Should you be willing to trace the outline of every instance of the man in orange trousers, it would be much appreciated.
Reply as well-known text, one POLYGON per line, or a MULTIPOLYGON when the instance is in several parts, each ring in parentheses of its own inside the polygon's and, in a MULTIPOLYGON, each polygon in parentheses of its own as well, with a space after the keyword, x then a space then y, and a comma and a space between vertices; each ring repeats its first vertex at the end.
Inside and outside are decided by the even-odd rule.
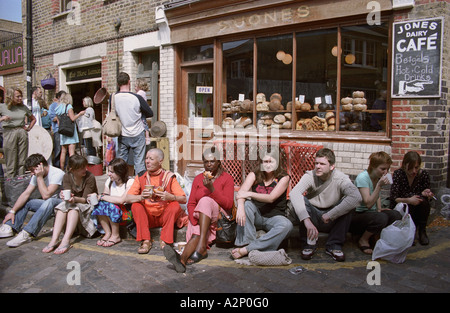
POLYGON ((152 246, 150 234, 150 228, 158 227, 162 227, 161 234, 161 248, 166 244, 172 244, 173 240, 174 228, 178 218, 182 216, 184 212, 179 205, 186 203, 186 195, 176 179, 175 174, 163 169, 162 165, 164 158, 164 154, 162 150, 155 148, 148 151, 145 159, 145 163, 147 171, 142 175, 136 177, 125 198, 125 202, 133 203, 131 208, 134 220, 136 224, 137 232, 136 240, 141 242, 138 253, 143 254, 148 253, 152 246))

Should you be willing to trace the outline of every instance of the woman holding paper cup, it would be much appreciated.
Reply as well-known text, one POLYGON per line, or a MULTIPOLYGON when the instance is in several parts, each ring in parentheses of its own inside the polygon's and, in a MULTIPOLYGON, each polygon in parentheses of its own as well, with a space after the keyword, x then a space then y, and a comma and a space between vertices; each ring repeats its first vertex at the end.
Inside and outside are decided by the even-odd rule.
POLYGON ((68 251, 71 247, 70 240, 76 228, 86 237, 91 237, 96 231, 95 225, 90 218, 92 207, 87 201, 89 196, 97 194, 97 187, 95 177, 91 172, 87 171, 88 161, 82 156, 75 154, 70 157, 68 163, 68 170, 63 179, 63 189, 60 195, 65 201, 58 204, 55 208, 56 213, 52 237, 50 243, 44 248, 43 252, 48 253, 56 249, 53 254, 62 254, 68 251), (59 237, 65 225, 64 236, 60 243, 59 237))
POLYGON ((388 226, 394 221, 402 218, 401 214, 397 211, 386 208, 382 208, 381 203, 380 194, 382 187, 391 184, 391 180, 389 170, 392 163, 391 157, 383 151, 372 153, 369 158, 369 165, 368 169, 358 175, 354 183, 361 193, 362 199, 361 205, 357 207, 352 217, 350 228, 351 233, 361 236, 358 242, 358 245, 361 251, 366 254, 372 254, 372 248, 369 241, 374 235, 378 235, 384 227, 388 226))
POLYGON ((92 216, 96 216, 101 226, 105 233, 101 239, 97 241, 97 246, 110 247, 121 242, 119 231, 119 224, 125 219, 124 216, 128 216, 131 212, 131 208, 127 209, 124 204, 127 191, 132 185, 135 179, 128 179, 128 165, 122 158, 116 158, 111 161, 108 166, 108 178, 105 183, 104 191, 98 198, 99 201, 92 212, 92 216))
POLYGON ((390 207, 394 208, 397 203, 404 203, 408 204, 409 212, 417 228, 419 243, 423 245, 429 244, 429 240, 426 231, 426 226, 430 211, 430 201, 434 196, 430 189, 430 178, 428 172, 420 168, 421 166, 421 156, 415 151, 410 151, 404 155, 401 167, 394 172, 393 178, 393 182, 390 193, 390 207))

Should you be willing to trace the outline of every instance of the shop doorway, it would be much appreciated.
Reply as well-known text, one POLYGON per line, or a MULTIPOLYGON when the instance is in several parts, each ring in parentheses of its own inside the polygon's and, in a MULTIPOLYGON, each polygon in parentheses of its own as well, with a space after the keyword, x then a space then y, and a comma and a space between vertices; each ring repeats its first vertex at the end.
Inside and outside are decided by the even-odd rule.
POLYGON ((179 131, 177 140, 178 166, 180 172, 188 171, 189 175, 193 175, 203 167, 201 156, 206 144, 211 140, 214 135, 214 81, 213 68, 212 64, 199 66, 187 67, 182 68, 181 106, 178 107, 180 113, 179 122, 179 131))
MULTIPOLYGON (((101 81, 96 81, 94 82, 80 83, 68 85, 69 91, 73 99, 74 112, 77 113, 85 109, 83 106, 83 98, 89 96, 93 100, 95 94, 97 90, 101 88, 101 81)), ((102 123, 102 109, 101 104, 95 104, 94 102, 95 119, 101 123, 102 123)))

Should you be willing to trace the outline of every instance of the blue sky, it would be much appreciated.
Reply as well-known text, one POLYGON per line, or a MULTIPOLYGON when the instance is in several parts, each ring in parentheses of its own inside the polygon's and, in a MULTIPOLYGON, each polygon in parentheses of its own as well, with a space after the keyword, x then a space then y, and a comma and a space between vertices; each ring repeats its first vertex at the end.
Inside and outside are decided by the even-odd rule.
POLYGON ((22 10, 21 0, 0 0, 0 19, 8 20, 18 22, 22 22, 22 15, 21 8, 22 10))

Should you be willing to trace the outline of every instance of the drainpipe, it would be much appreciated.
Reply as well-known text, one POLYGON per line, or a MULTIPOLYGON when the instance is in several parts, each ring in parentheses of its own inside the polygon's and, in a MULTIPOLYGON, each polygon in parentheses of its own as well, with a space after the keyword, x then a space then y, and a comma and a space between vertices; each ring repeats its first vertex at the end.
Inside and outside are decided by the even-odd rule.
POLYGON ((26 26, 27 30, 26 34, 27 50, 27 66, 26 70, 27 92, 27 96, 28 106, 31 107, 32 95, 31 96, 32 84, 32 72, 33 62, 32 57, 33 59, 32 46, 32 0, 26 0, 26 26))

